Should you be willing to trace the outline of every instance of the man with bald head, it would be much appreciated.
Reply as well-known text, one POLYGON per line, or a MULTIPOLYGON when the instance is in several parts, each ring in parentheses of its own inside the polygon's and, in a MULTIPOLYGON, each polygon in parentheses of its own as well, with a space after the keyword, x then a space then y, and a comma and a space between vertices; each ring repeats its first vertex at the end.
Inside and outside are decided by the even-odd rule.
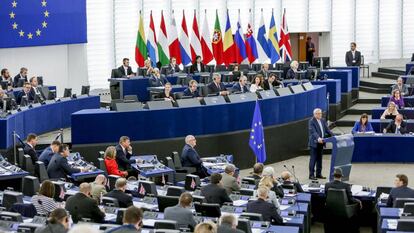
POLYGON ((326 122, 322 117, 322 111, 319 107, 313 110, 313 118, 309 120, 308 128, 309 134, 309 139, 308 144, 310 148, 309 176, 309 179, 313 180, 320 179, 326 179, 326 177, 322 176, 322 159, 324 144, 325 146, 324 138, 327 138, 333 136, 333 134, 329 128, 326 122), (316 178, 315 175, 315 164, 316 166, 316 178))
POLYGON ((395 117, 395 120, 389 123, 387 127, 384 129, 384 133, 399 134, 404 134, 409 133, 407 129, 407 125, 405 121, 403 121, 403 115, 399 114, 395 117))
POLYGON ((181 155, 181 162, 183 167, 192 167, 196 168, 196 174, 200 176, 200 178, 203 178, 207 176, 207 175, 202 167, 202 161, 196 150, 194 148, 196 145, 196 138, 192 135, 187 135, 185 138, 185 145, 183 148, 181 155))
POLYGON ((79 187, 79 192, 72 196, 68 198, 66 202, 65 209, 71 214, 73 222, 76 223, 84 218, 89 219, 93 222, 99 223, 103 222, 105 217, 105 213, 99 209, 97 201, 91 198, 91 191, 92 189, 90 183, 82 183, 79 187))

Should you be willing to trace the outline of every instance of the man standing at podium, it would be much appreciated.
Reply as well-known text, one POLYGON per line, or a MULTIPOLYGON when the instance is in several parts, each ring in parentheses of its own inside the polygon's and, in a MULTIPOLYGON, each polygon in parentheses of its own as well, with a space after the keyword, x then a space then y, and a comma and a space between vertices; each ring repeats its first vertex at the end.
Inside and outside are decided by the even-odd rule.
POLYGON ((309 140, 308 144, 310 148, 309 176, 309 179, 313 180, 320 179, 326 179, 326 177, 322 176, 322 160, 323 148, 325 144, 324 139, 329 137, 333 135, 333 134, 328 127, 326 121, 322 117, 322 111, 319 107, 313 110, 313 118, 309 120, 308 128, 309 132, 309 140), (315 174, 315 164, 316 166, 316 177, 315 174))

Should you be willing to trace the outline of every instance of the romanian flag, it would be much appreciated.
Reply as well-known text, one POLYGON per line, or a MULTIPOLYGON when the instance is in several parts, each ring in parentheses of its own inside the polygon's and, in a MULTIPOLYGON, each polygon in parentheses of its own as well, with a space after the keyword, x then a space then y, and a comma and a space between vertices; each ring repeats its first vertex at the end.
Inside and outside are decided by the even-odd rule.
POLYGON ((223 60, 226 66, 230 64, 231 63, 235 62, 236 58, 235 57, 235 44, 233 38, 228 10, 227 13, 227 17, 225 33, 224 37, 223 48, 224 54, 223 52, 224 57, 223 60))
POLYGON ((140 11, 140 17, 138 33, 137 34, 137 38, 135 52, 135 59, 139 67, 143 67, 144 66, 144 62, 147 58, 147 51, 145 35, 144 30, 144 25, 142 15, 140 11))

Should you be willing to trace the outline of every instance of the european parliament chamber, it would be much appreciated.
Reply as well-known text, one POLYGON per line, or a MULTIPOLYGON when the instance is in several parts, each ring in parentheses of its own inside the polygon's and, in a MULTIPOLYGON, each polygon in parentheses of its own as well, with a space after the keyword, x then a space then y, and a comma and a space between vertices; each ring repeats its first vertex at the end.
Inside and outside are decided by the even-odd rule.
POLYGON ((178 233, 183 232, 206 233, 414 233, 414 190, 408 179, 414 179, 414 66, 414 1, 410 0, 207 0, 57 0, 2 0, 0 4, 0 71, 0 232, 55 233, 130 233, 178 233))

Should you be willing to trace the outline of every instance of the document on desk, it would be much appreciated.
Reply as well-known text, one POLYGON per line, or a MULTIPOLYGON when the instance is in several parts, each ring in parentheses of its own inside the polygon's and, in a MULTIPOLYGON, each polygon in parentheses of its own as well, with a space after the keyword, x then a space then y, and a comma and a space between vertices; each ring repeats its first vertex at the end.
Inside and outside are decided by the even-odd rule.
POLYGON ((358 193, 363 191, 363 187, 360 185, 352 185, 351 190, 352 194, 355 195, 358 193))
POLYGON ((135 201, 133 202, 134 206, 141 208, 151 209, 152 210, 157 208, 158 206, 153 204, 149 204, 141 202, 137 202, 135 201))
POLYGON ((237 201, 233 201, 233 206, 237 206, 238 207, 242 206, 247 205, 248 201, 246 200, 235 200, 237 201))
POLYGON ((387 223, 389 229, 394 230, 397 228, 398 220, 396 219, 387 219, 388 222, 387 223))
POLYGON ((143 219, 143 221, 142 221, 144 226, 153 227, 154 227, 156 219, 143 219))
POLYGON ((112 221, 116 220, 117 216, 116 214, 106 213, 105 214, 105 221, 112 221))
POLYGON ((281 211, 288 209, 290 206, 291 205, 280 205, 279 208, 281 211))

